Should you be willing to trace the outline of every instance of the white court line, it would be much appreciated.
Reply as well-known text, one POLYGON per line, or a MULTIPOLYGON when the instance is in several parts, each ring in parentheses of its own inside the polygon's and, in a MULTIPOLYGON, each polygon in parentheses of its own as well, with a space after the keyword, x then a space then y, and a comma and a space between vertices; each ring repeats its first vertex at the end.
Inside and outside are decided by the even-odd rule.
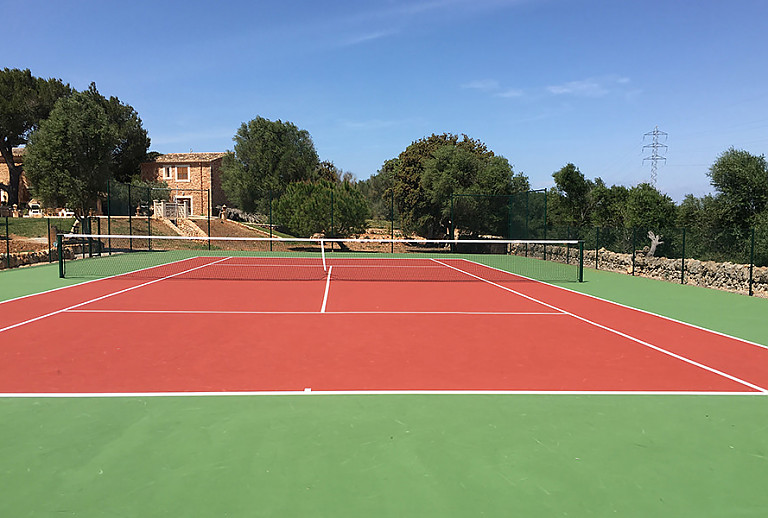
POLYGON ((385 396, 389 395, 430 396, 453 395, 488 396, 511 395, 586 396, 745 396, 765 397, 767 393, 761 392, 684 391, 621 391, 611 390, 605 391, 587 390, 583 391, 571 390, 556 391, 548 390, 387 390, 309 390, 300 390, 269 391, 169 392, 137 392, 69 393, 0 393, 0 398, 52 398, 56 399, 71 398, 144 398, 167 397, 215 397, 238 396, 385 396))
POLYGON ((145 286, 187 273, 227 260, 228 257, 225 258, 180 272, 157 279, 152 280, 135 286, 133 286, 95 298, 55 311, 2 328, 0 328, 0 333, 12 329, 52 316, 69 311, 82 306, 95 302, 145 286))
POLYGON ((578 291, 572 289, 536 279, 519 274, 506 271, 498 268, 462 258, 460 260, 471 264, 507 274, 513 277, 516 277, 571 293, 608 303, 617 306, 639 312, 707 332, 738 341, 764 349, 768 349, 768 345, 759 343, 722 332, 710 329, 704 327, 650 311, 634 307, 587 293, 578 291))
POLYGON ((330 286, 331 274, 333 266, 329 266, 328 273, 326 281, 324 296, 320 312, 325 314, 326 308, 330 286))
POLYGON ((719 370, 670 351, 622 332, 567 311, 507 287, 434 259, 437 262, 472 277, 517 295, 551 308, 551 309, 565 313, 579 320, 591 325, 605 330, 667 355, 718 375, 764 393, 768 393, 768 389, 762 387, 736 377, 719 370))
MULTIPOLYGON (((55 288, 25 295, 5 300, 0 300, 0 305, 6 303, 12 302, 36 296, 50 293, 70 288, 81 286, 88 284, 111 279, 115 279, 121 277, 156 268, 164 267, 186 261, 199 258, 204 256, 195 256, 173 261, 159 265, 152 266, 119 274, 93 279, 55 288)), ((101 258, 92 258, 94 259, 108 258, 112 256, 102 256, 101 258)))
MULTIPOLYGON (((222 314, 241 315, 316 315, 317 311, 263 311, 231 310, 141 310, 119 309, 69 309, 67 313, 97 313, 120 314, 175 314, 218 315, 222 314)), ((542 312, 503 312, 481 311, 323 311, 329 315, 337 314, 344 315, 469 315, 536 315, 559 316, 569 316, 565 313, 552 311, 542 312)))

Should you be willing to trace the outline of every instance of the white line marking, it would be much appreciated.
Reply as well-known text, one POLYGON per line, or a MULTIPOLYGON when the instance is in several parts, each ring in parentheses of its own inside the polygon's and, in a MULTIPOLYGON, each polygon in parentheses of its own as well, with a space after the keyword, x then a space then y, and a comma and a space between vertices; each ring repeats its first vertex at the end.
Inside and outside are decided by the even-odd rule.
POLYGON ((747 396, 765 397, 767 393, 761 392, 683 391, 625 391, 609 390, 605 391, 587 390, 582 391, 574 390, 553 391, 549 390, 364 390, 324 390, 303 390, 266 391, 176 392, 117 392, 93 393, 0 393, 0 398, 120 398, 187 397, 260 396, 367 396, 407 395, 419 396, 426 395, 469 395, 486 396, 509 395, 588 396, 747 396))
POLYGON ((523 297, 532 301, 537 302, 554 310, 563 312, 579 320, 591 325, 605 330, 667 355, 718 375, 764 393, 768 393, 768 389, 764 388, 741 379, 678 354, 672 352, 622 332, 567 311, 550 304, 540 301, 535 298, 512 289, 475 275, 437 260, 434 261, 443 264, 448 267, 512 293, 523 297))
MULTIPOLYGON (((519 274, 514 274, 498 268, 462 258, 460 260, 497 271, 507 273, 511 276, 517 277, 574 294, 583 296, 611 304, 620 307, 636 311, 700 330, 711 333, 765 349, 768 349, 768 345, 762 344, 739 337, 679 320, 647 310, 641 309, 600 297, 536 279, 519 274)), ((608 272, 612 274, 617 272, 608 272)))
MULTIPOLYGON (((106 280, 113 279, 143 271, 179 263, 184 261, 188 261, 202 256, 194 256, 187 258, 181 259, 159 265, 144 268, 128 272, 80 282, 47 290, 41 292, 33 293, 5 300, 0 301, 0 304, 7 303, 39 295, 42 295, 66 289, 106 280)), ((113 256, 102 256, 102 258, 108 258, 113 256)))
POLYGON ((328 297, 330 285, 331 275, 333 266, 328 267, 328 273, 326 281, 324 296, 320 312, 325 314, 326 308, 328 297))
POLYGON ((82 306, 108 298, 117 295, 164 280, 200 269, 228 259, 228 257, 220 260, 170 275, 117 291, 77 304, 33 318, 25 321, 1 328, 0 333, 30 323, 58 314, 66 312, 82 306))
MULTIPOLYGON (((112 309, 71 309, 66 312, 73 313, 141 314, 204 314, 217 315, 221 314, 244 315, 257 315, 261 314, 268 315, 317 315, 316 311, 250 311, 244 310, 240 311, 218 310, 146 310, 112 309)), ((389 314, 396 315, 519 315, 523 316, 532 315, 563 316, 569 316, 565 313, 552 311, 542 312, 503 312, 481 311, 324 311, 329 315, 337 314, 348 315, 385 315, 389 314)))

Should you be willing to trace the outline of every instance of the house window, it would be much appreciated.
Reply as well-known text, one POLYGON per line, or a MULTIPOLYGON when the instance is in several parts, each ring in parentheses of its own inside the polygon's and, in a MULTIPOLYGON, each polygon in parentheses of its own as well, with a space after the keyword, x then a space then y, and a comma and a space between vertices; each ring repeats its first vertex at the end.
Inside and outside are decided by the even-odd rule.
POLYGON ((165 180, 173 179, 173 171, 172 167, 168 166, 164 167, 161 167, 162 174, 162 178, 165 180))
POLYGON ((190 181, 189 170, 189 166, 176 166, 176 180, 186 182, 190 181))

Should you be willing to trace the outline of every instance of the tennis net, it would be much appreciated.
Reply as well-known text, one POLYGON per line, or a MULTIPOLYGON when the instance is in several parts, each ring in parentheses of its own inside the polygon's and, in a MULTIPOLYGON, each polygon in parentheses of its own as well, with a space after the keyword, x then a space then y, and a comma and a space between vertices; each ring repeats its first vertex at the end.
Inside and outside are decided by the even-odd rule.
POLYGON ((468 240, 360 239, 221 237, 153 236, 84 234, 63 234, 58 236, 59 276, 73 278, 99 278, 115 276, 139 278, 259 280, 323 280, 330 276, 337 280, 400 281, 471 281, 475 280, 512 281, 530 278, 547 281, 581 281, 583 277, 583 249, 580 241, 570 240, 468 240))

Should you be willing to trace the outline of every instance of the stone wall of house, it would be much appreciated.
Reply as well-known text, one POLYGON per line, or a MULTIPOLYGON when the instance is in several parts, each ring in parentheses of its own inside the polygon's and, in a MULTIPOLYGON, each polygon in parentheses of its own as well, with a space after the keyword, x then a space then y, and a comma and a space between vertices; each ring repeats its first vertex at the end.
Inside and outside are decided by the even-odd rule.
MULTIPOLYGON (((717 289, 746 294, 749 290, 749 265, 685 259, 685 272, 682 276, 682 260, 659 257, 647 257, 641 252, 637 252, 635 258, 634 275, 677 283, 683 280, 685 284, 717 289)), ((603 248, 597 251, 597 269, 632 275, 632 254, 611 252, 603 248)), ((578 264, 578 250, 565 247, 547 246, 547 259, 572 264, 578 264)), ((754 267, 752 287, 754 295, 768 298, 768 267, 754 267)), ((595 268, 596 250, 584 250, 584 267, 595 268)), ((528 255, 542 256, 544 251, 540 248, 529 247, 528 255)), ((521 256, 526 252, 521 248, 512 252, 521 256)))
POLYGON ((169 188, 178 189, 170 194, 170 201, 174 201, 177 196, 190 197, 192 202, 192 215, 206 215, 211 205, 212 215, 217 215, 216 206, 226 204, 226 198, 221 187, 220 171, 223 160, 224 153, 173 153, 159 156, 152 162, 145 162, 141 164, 141 180, 152 182, 157 181, 165 182, 169 188), (177 167, 180 166, 189 167, 189 180, 179 180, 175 177, 165 179, 161 171, 165 167, 177 167), (207 196, 210 191, 210 202, 207 196))

